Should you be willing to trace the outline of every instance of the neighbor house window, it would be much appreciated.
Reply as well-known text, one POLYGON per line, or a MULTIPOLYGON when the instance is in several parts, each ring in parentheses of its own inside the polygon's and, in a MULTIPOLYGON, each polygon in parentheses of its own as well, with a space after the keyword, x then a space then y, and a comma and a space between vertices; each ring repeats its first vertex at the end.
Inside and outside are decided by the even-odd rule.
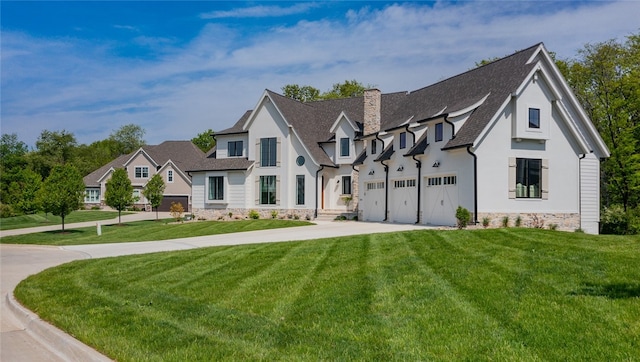
POLYGON ((297 175, 296 178, 296 205, 304 205, 305 203, 305 176, 303 175, 297 175))
POLYGON ((443 140, 443 123, 437 123, 435 126, 435 142, 438 142, 443 140))
POLYGON ((134 199, 134 203, 138 203, 140 201, 141 197, 140 198, 141 192, 140 194, 140 189, 134 189, 132 193, 133 199, 134 199))
POLYGON ((243 141, 230 141, 232 142, 228 142, 228 157, 238 157, 242 156, 243 150, 243 141))
POLYGON ((540 109, 534 108, 529 108, 529 128, 534 128, 539 129, 540 127, 540 109))
POLYGON ((276 176, 260 176, 260 204, 271 205, 276 205, 276 176))
POLYGON ((208 200, 224 200, 224 176, 213 176, 209 177, 209 181, 208 200))
POLYGON ((85 203, 98 203, 100 200, 100 190, 98 189, 87 189, 85 193, 85 203))
POLYGON ((261 165, 262 167, 275 166, 277 165, 277 138, 262 138, 260 141, 261 165))
POLYGON ((400 149, 402 149, 406 148, 406 132, 401 132, 400 135, 400 140, 399 138, 400 145, 400 149))
POLYGON ((372 141, 371 139, 371 153, 372 155, 377 153, 377 140, 373 139, 372 141))
POLYGON ((542 198, 541 188, 542 164, 542 159, 534 159, 516 158, 516 198, 542 198))
POLYGON ((350 195, 351 193, 351 176, 342 176, 342 194, 345 195, 350 195))
POLYGON ((167 173, 167 182, 172 183, 174 180, 174 174, 173 170, 168 170, 167 173))
POLYGON ((350 153, 350 149, 349 138, 341 138, 340 141, 340 156, 343 157, 348 157, 350 153))
POLYGON ((136 166, 134 170, 135 174, 135 178, 148 178, 149 176, 149 168, 146 166, 136 166))

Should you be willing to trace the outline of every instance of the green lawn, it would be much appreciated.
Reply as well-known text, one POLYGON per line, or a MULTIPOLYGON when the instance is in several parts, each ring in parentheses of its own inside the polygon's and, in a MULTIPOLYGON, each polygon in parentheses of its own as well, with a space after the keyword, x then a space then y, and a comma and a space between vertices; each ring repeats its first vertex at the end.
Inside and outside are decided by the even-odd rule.
MULTIPOLYGON (((0 219, 0 230, 5 230, 34 227, 56 225, 61 225, 61 217, 50 214, 38 213, 37 214, 16 216, 14 217, 0 219)), ((114 219, 118 217, 118 211, 113 211, 82 210, 84 211, 74 211, 65 218, 65 225, 78 222, 106 220, 114 219)), ((130 214, 130 212, 123 212, 122 215, 130 214)))
POLYGON ((114 258, 77 261, 45 271, 22 282, 15 291, 17 299, 46 319, 117 361, 304 360, 480 360, 521 361, 550 360, 576 361, 593 360, 637 360, 640 352, 640 237, 597 236, 541 230, 512 228, 474 231, 420 231, 283 243, 210 248, 114 258))
POLYGON ((81 228, 69 230, 62 232, 58 230, 31 234, 8 236, 0 238, 0 243, 11 244, 68 245, 74 245, 164 240, 189 237, 279 228, 312 225, 306 221, 271 219, 228 221, 207 221, 183 223, 176 223, 171 219, 157 221, 152 220, 132 222, 120 225, 101 225, 102 236, 98 236, 96 227, 81 228))

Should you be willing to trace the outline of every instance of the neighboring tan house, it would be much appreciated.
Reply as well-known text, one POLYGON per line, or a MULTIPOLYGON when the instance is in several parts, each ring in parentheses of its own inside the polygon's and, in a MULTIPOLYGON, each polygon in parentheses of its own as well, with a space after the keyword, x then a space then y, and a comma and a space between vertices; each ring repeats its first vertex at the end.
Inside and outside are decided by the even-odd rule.
POLYGON ((151 208, 142 192, 148 181, 156 174, 160 174, 166 186, 162 202, 158 209, 160 211, 169 211, 172 202, 181 203, 185 211, 191 210, 191 177, 184 171, 201 160, 205 155, 201 150, 190 141, 166 141, 158 145, 146 145, 127 155, 123 155, 104 166, 84 177, 84 181, 86 189, 85 196, 85 207, 100 206, 105 206, 105 197, 106 183, 116 168, 125 168, 134 188, 133 194, 139 199, 134 206, 141 208, 148 209, 151 208))
POLYGON ((192 196, 194 213, 211 218, 228 210, 244 211, 254 209, 267 213, 274 209, 287 214, 311 214, 357 210, 359 220, 446 225, 456 225, 455 209, 460 205, 471 211, 474 222, 488 218, 495 227, 507 216, 512 226, 518 217, 524 226, 557 225, 560 230, 580 229, 597 234, 599 219, 599 161, 609 156, 609 151, 542 43, 514 54, 413 92, 382 94, 376 89, 366 91, 363 97, 302 103, 266 90, 253 111, 247 112, 232 128, 216 133, 217 151, 211 153, 199 164, 189 170, 193 180, 192 196))

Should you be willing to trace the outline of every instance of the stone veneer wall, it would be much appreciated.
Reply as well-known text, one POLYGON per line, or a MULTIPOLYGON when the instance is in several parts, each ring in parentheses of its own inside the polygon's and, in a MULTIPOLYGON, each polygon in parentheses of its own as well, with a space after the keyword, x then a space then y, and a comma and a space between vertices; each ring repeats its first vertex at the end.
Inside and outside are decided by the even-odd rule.
POLYGON ((508 226, 515 227, 516 220, 520 215, 521 219, 521 227, 540 227, 547 229, 552 225, 557 225, 557 230, 574 231, 580 227, 580 213, 492 213, 478 213, 478 226, 482 227, 483 218, 488 217, 490 220, 488 227, 495 228, 502 227, 503 218, 506 216, 510 217, 508 226))
POLYGON ((283 209, 265 209, 256 208, 252 209, 194 209, 193 213, 196 219, 217 220, 225 220, 244 219, 249 218, 249 211, 254 210, 260 214, 260 219, 271 219, 273 210, 278 212, 277 219, 294 219, 297 215, 300 220, 313 220, 313 210, 303 209, 291 209, 287 210, 283 209), (228 216, 230 212, 232 216, 228 216))

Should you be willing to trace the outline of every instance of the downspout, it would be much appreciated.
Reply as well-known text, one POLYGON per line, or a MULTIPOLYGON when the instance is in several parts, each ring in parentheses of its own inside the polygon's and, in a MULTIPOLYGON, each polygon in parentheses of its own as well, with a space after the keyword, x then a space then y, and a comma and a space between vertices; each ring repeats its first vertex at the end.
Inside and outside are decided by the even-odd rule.
POLYGON ((315 204, 314 219, 316 219, 318 215, 318 176, 320 172, 324 169, 324 165, 320 165, 320 168, 316 171, 315 182, 315 204))
POLYGON ((474 184, 473 190, 474 188, 474 218, 473 222, 474 224, 478 224, 478 196, 477 175, 477 155, 472 152, 471 149, 472 146, 467 146, 466 150, 474 159, 474 167, 473 165, 474 171, 473 170, 474 174, 473 180, 474 184))
POLYGON ((448 114, 447 112, 444 116, 444 122, 450 125, 452 129, 452 134, 451 139, 454 139, 455 137, 455 126, 452 122, 448 120, 448 114))
MULTIPOLYGON (((421 167, 422 163, 420 160, 416 159, 416 155, 412 155, 412 159, 416 162, 416 166, 418 170, 417 187, 417 211, 416 220, 415 224, 419 224, 420 220, 421 204, 421 167)), ((405 130, 412 135, 413 142, 414 147, 416 142, 416 137, 415 133, 410 130, 408 123, 405 130)))
MULTIPOLYGON (((383 220, 383 222, 388 220, 388 192, 389 184, 388 186, 389 180, 389 170, 388 165, 384 164, 383 160, 380 161, 383 166, 384 166, 385 176, 385 216, 383 220)), ((376 133, 375 138, 380 141, 381 141, 382 145, 382 152, 384 152, 385 147, 384 142, 383 140, 379 138, 379 133, 376 133)))

